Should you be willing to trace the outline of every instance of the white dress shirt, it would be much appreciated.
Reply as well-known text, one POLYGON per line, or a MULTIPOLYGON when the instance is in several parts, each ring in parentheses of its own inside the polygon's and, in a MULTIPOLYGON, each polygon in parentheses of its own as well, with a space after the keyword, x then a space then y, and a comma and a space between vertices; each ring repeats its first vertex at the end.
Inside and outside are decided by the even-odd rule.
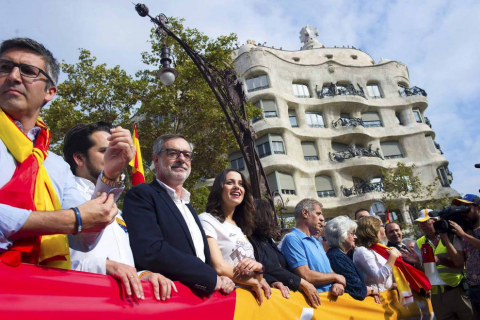
POLYGON ((387 264, 387 260, 371 249, 362 246, 355 248, 353 259, 356 266, 364 275, 364 282, 366 286, 370 286, 377 287, 379 292, 390 290, 393 285, 393 272, 391 267, 387 264))
MULTIPOLYGON (((86 252, 70 249, 71 261, 73 270, 102 274, 106 274, 106 261, 107 259, 134 267, 134 261, 132 252, 130 246, 128 232, 120 211, 119 211, 114 222, 107 226, 104 230, 96 246, 91 251, 86 252)), ((85 200, 90 200, 95 190, 95 185, 89 180, 76 176, 75 178, 78 192, 85 200)))
MULTIPOLYGON (((63 209, 67 209, 78 206, 84 203, 85 199, 79 195, 77 189, 74 177, 68 164, 59 156, 50 151, 47 157, 43 164, 48 174, 63 209)), ((6 205, 0 203, 0 253, 7 250, 13 243, 8 239, 23 227, 31 212, 32 211, 6 205)), ((8 150, 2 140, 0 140, 0 166, 1 170, 0 179, 0 189, 9 181, 10 181, 16 169, 17 163, 13 156, 8 150)), ((91 249, 95 244, 100 233, 82 233, 75 236, 69 235, 69 241, 70 247, 80 250, 86 251, 91 249)), ((118 196, 122 192, 123 188, 119 189, 113 189, 109 186, 103 183, 99 177, 96 187, 96 192, 102 192, 113 193, 118 196)), ((30 139, 34 140, 39 131, 39 127, 34 127, 26 134, 30 139)), ((21 130, 21 122, 15 121, 21 130)), ((74 215, 73 210, 70 214, 74 215)))
POLYGON ((193 214, 187 206, 190 201, 190 193, 186 189, 182 188, 182 196, 180 199, 177 195, 174 189, 165 184, 157 178, 157 182, 167 191, 167 193, 176 205, 182 216, 188 228, 193 241, 196 253, 196 256, 204 262, 205 262, 204 244, 201 232, 199 227, 194 219, 193 214))

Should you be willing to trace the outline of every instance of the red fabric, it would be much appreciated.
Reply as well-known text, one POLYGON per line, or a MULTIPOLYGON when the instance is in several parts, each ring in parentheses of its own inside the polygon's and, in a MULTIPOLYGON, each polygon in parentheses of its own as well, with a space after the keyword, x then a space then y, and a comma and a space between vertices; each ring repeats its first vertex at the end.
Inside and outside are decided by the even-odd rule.
POLYGON ((430 244, 426 243, 424 243, 421 248, 421 251, 423 263, 428 263, 435 262, 434 254, 433 249, 430 244))
MULTIPOLYGON (((408 264, 403 261, 401 257, 398 257, 394 265, 402 272, 406 279, 409 283, 410 287, 417 292, 420 292, 420 289, 429 290, 432 288, 429 280, 427 276, 423 272, 408 264)), ((378 244, 375 244, 370 248, 379 254, 383 257, 388 260, 389 256, 387 249, 383 247, 378 244)))
MULTIPOLYGON (((23 209, 35 211, 36 209, 34 198, 35 192, 35 184, 39 166, 38 162, 33 153, 21 163, 18 163, 15 171, 12 177, 0 190, 0 203, 23 209)), ((20 241, 15 241, 9 250, 16 253, 10 254, 6 256, 1 255, 0 260, 10 265, 15 265, 17 260, 21 258, 22 261, 28 263, 37 263, 40 251, 41 236, 37 236, 24 239, 20 241)), ((35 148, 39 149, 43 154, 46 159, 51 136, 47 127, 42 121, 37 121, 37 124, 41 129, 35 141, 35 148)), ((7 118, 12 121, 10 117, 7 118)))
POLYGON ((128 320, 175 319, 218 319, 233 320, 236 302, 236 293, 234 292, 226 296, 216 292, 209 297, 200 297, 196 295, 187 287, 178 282, 174 282, 179 293, 173 293, 172 298, 167 301, 157 301, 153 296, 152 285, 148 282, 142 280, 145 300, 138 300, 127 296, 120 282, 109 276, 23 264, 14 269, 0 263, 0 276, 2 280, 0 288, 0 312, 2 319, 29 319, 42 320, 63 319, 74 320, 103 319, 128 320))
POLYGON ((132 185, 135 186, 142 183, 145 183, 144 175, 140 172, 138 171, 132 174, 132 185))

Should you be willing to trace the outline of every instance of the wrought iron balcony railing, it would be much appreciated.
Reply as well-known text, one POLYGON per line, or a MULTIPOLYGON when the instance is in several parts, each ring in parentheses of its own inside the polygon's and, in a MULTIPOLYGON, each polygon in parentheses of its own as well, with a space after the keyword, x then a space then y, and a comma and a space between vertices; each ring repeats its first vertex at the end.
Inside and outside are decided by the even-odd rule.
POLYGON ((441 149, 440 144, 438 144, 438 143, 434 141, 434 144, 436 148, 437 149, 442 153, 440 154, 444 154, 442 150, 441 149))
POLYGON ((383 192, 384 190, 383 181, 376 182, 364 181, 363 180, 355 184, 350 188, 344 188, 342 185, 341 189, 344 196, 348 197, 354 195, 359 195, 372 192, 383 192))
POLYGON ((337 120, 332 121, 332 127, 335 128, 342 126, 343 127, 348 127, 352 126, 355 127, 360 126, 364 126, 364 122, 359 118, 344 118, 342 117, 337 120))
POLYGON ((431 128, 432 128, 431 122, 430 121, 428 117, 424 117, 425 123, 426 124, 431 128))
POLYGON ((411 96, 416 95, 427 97, 427 95, 426 91, 416 86, 411 88, 406 88, 400 87, 399 92, 400 96, 403 97, 411 96))
POLYGON ((366 148, 356 148, 348 147, 347 150, 336 152, 329 152, 329 156, 331 160, 331 161, 342 162, 347 159, 353 158, 356 157, 378 157, 384 160, 380 153, 379 147, 375 150, 371 149, 372 145, 371 144, 366 148))
POLYGON ((357 85, 359 89, 355 89, 355 88, 353 84, 343 85, 338 85, 333 83, 329 86, 323 86, 320 91, 317 84, 316 89, 317 97, 321 99, 327 97, 333 97, 337 95, 355 95, 360 96, 366 99, 365 93, 362 87, 358 84, 357 85))

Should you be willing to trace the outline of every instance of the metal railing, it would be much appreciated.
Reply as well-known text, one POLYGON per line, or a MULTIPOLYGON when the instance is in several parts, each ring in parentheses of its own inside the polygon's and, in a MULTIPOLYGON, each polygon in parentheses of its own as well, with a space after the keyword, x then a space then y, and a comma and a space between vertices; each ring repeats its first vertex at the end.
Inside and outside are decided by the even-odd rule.
POLYGON ((359 195, 368 193, 373 192, 384 192, 384 188, 382 180, 378 182, 364 181, 363 180, 355 184, 350 188, 344 188, 342 185, 341 189, 344 196, 348 197, 354 195, 359 195))
POLYGON ((403 97, 411 96, 416 95, 427 97, 427 95, 426 91, 416 86, 411 88, 406 88, 400 87, 399 92, 400 96, 403 97))
POLYGON ((360 96, 366 99, 365 93, 362 87, 358 84, 357 83, 358 89, 355 89, 354 85, 352 84, 345 85, 340 85, 332 83, 332 84, 328 86, 324 86, 319 90, 317 84, 316 89, 317 97, 321 99, 327 97, 333 97, 337 95, 355 95, 360 96))
POLYGON ((371 144, 366 148, 353 148, 349 146, 347 150, 336 152, 329 152, 329 157, 331 161, 342 162, 347 159, 348 159, 356 157, 378 157, 384 160, 380 153, 380 149, 378 148, 375 150, 372 149, 372 145, 371 144))
POLYGON ((351 126, 355 127, 360 126, 364 126, 364 123, 362 119, 358 118, 346 118, 342 117, 337 120, 332 121, 332 127, 334 128, 341 127, 351 127, 351 126))

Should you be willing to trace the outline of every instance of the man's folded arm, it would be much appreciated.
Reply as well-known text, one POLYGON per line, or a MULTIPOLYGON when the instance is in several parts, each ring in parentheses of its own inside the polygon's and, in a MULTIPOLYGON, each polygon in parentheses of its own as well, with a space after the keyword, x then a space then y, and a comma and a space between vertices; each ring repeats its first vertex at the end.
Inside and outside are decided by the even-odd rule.
POLYGON ((179 281, 192 288, 198 289, 207 293, 212 293, 215 289, 217 278, 217 274, 214 269, 195 256, 181 251, 171 246, 163 237, 162 232, 158 224, 152 197, 147 193, 149 192, 144 189, 138 187, 128 192, 125 197, 123 213, 129 232, 130 242, 137 268, 159 273, 173 280, 179 281))

